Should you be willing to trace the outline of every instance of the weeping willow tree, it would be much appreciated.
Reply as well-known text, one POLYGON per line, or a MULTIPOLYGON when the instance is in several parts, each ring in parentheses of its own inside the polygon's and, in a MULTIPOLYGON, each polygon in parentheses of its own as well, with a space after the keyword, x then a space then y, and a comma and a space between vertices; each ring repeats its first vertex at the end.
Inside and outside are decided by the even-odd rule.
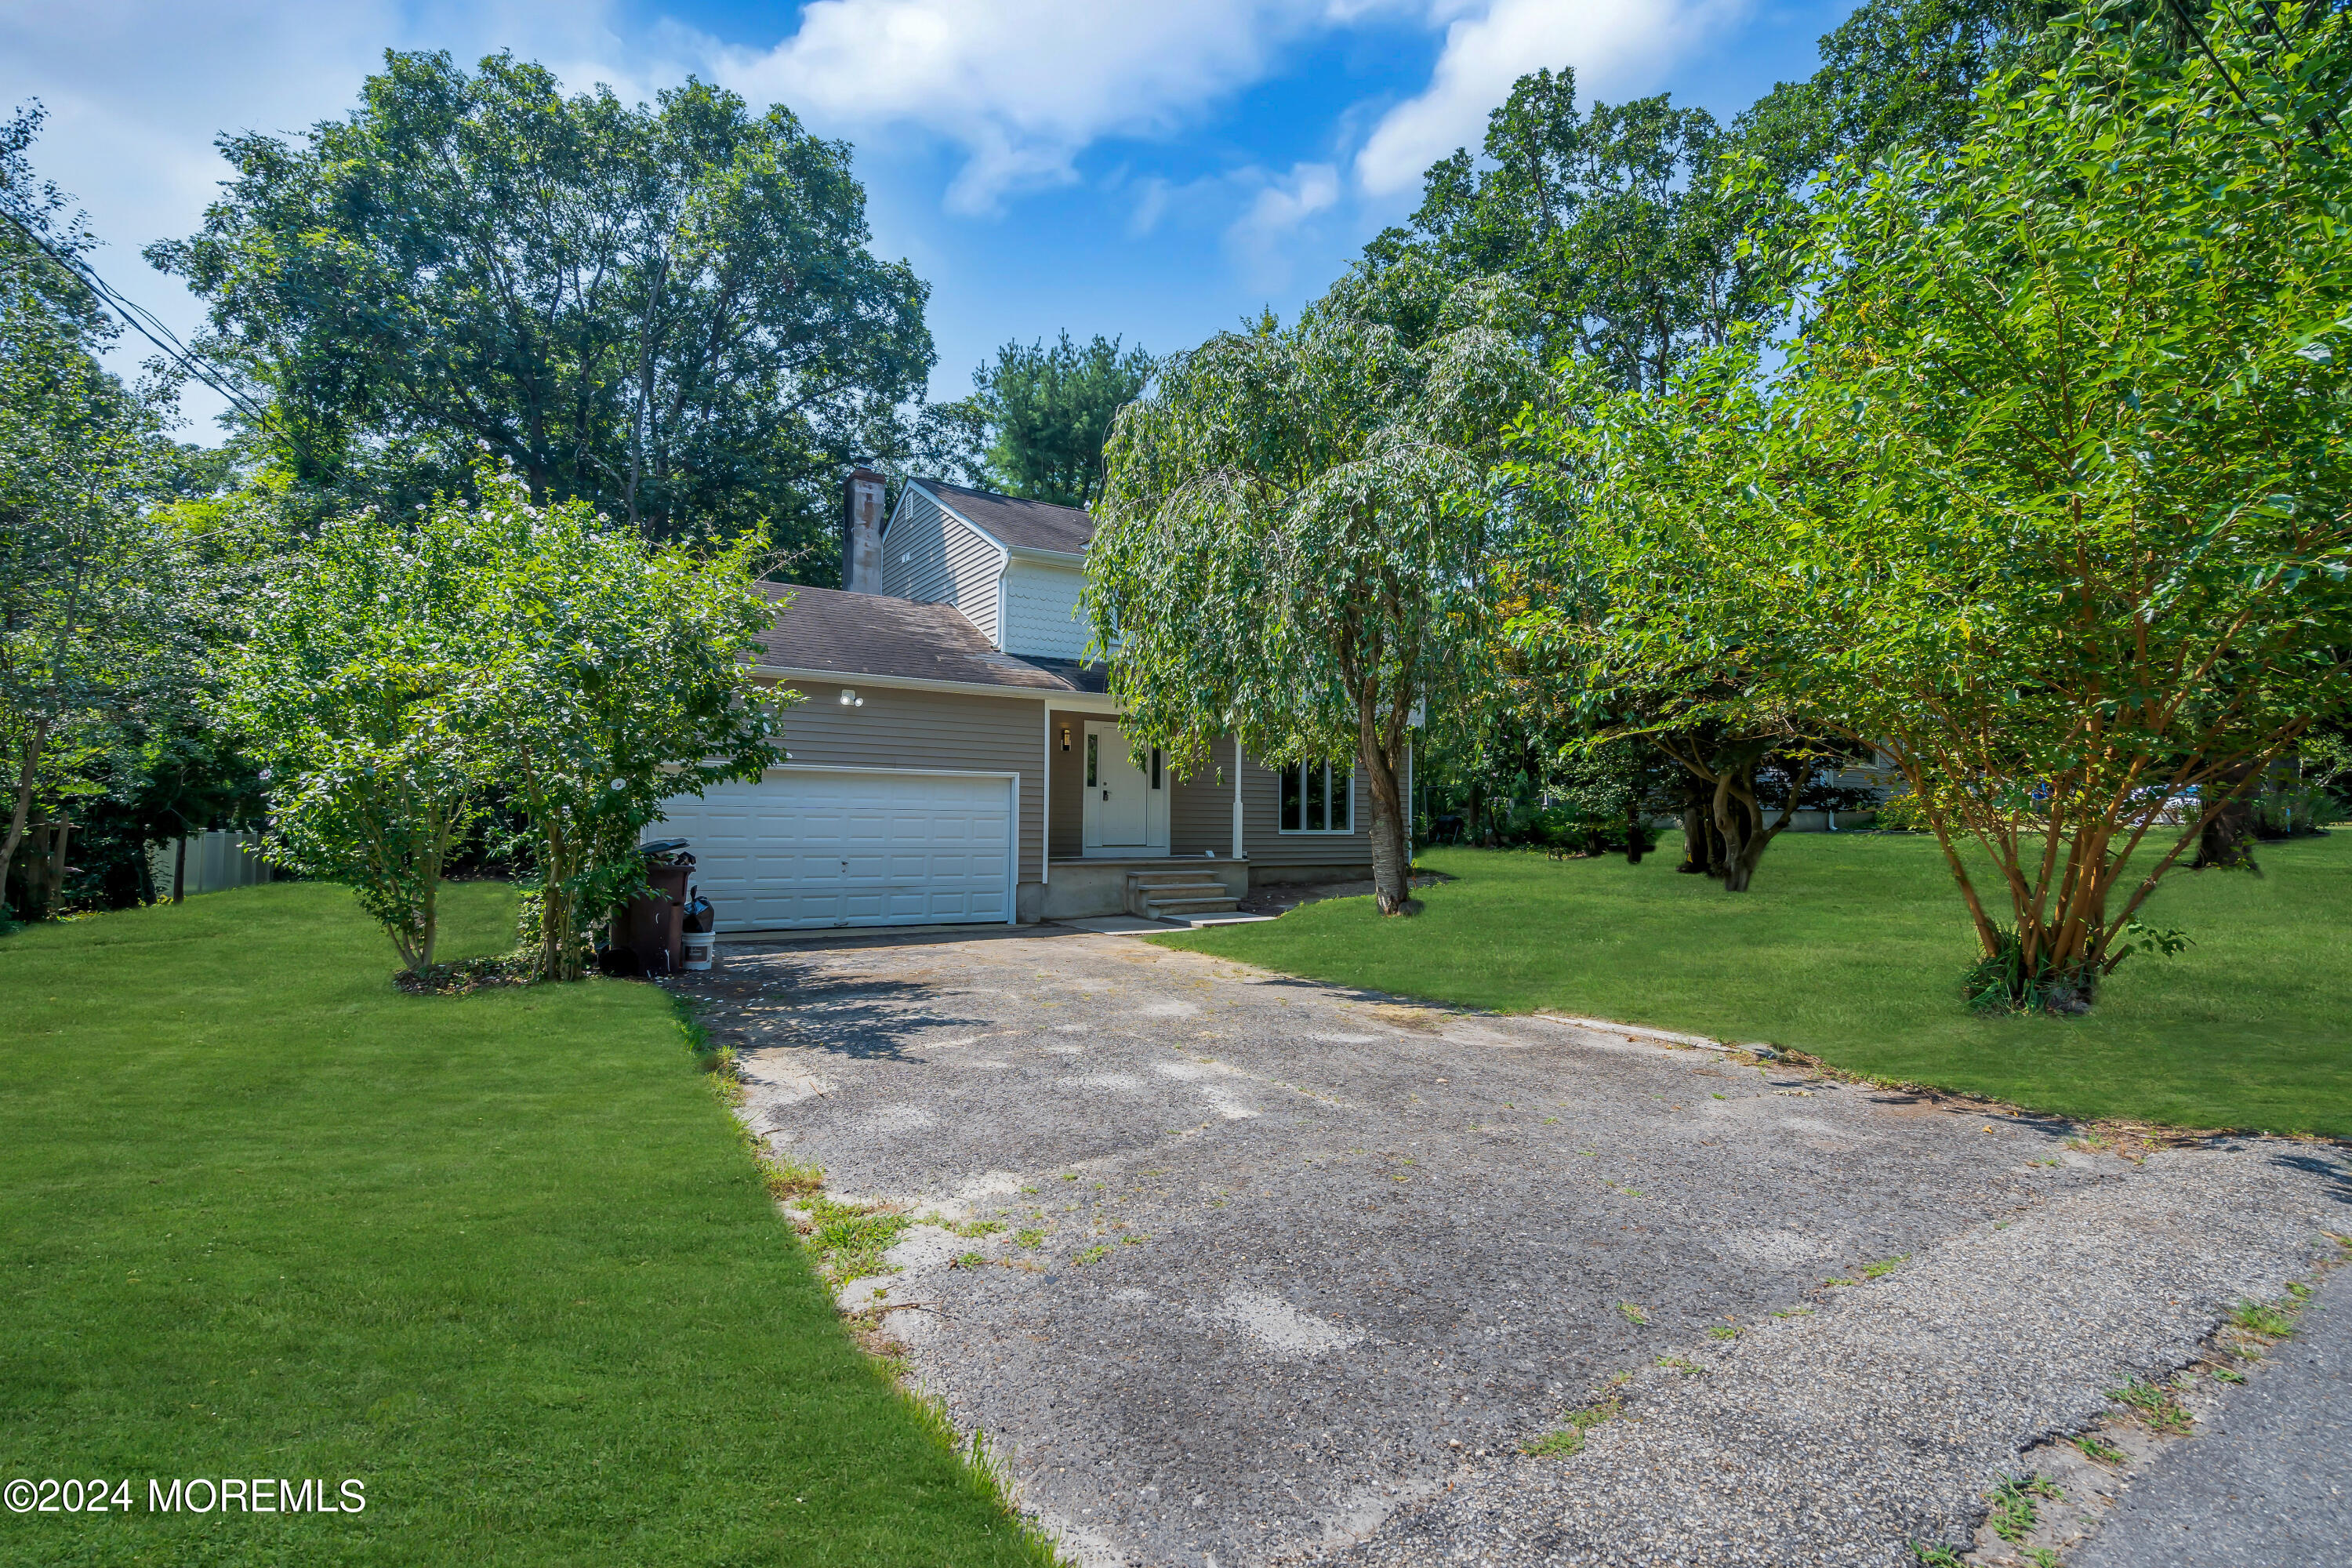
POLYGON ((1161 747, 1186 768, 1200 765, 1213 739, 1228 733, 1271 765, 1351 756, 1369 784, 1376 900, 1383 914, 1407 910, 1409 861, 1402 781, 1413 709, 1451 690, 1484 634, 1490 544, 1508 505, 1491 485, 1504 430, 1542 384, 1521 335, 1524 300, 1491 283, 1457 286, 1417 264, 1348 279, 1286 329, 1270 318, 1163 363, 1153 395, 1123 409, 1110 442, 1085 598, 1097 647, 1113 650, 1111 685, 1137 748, 1161 747))

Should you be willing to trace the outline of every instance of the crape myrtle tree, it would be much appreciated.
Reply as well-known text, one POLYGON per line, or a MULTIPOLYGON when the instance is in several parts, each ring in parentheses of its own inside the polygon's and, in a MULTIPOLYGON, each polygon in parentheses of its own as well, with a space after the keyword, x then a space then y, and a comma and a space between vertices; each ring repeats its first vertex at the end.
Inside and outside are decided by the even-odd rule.
POLYGON ((362 909, 384 928, 404 968, 419 973, 434 964, 442 867, 479 810, 490 771, 467 729, 457 700, 482 661, 471 582, 483 564, 465 515, 437 510, 409 521, 370 511, 331 522, 247 601, 248 631, 226 671, 222 711, 262 764, 270 824, 267 858, 302 875, 348 884, 362 909))
POLYGON ((1979 1005, 2081 1006, 2127 953, 2170 939, 2136 924, 2144 902, 2228 795, 2212 787, 2283 753, 2352 700, 2352 230, 2344 226, 2352 166, 2335 111, 2352 79, 2352 25, 2343 14, 2284 5, 2247 30, 2222 17, 2186 53, 2166 27, 2095 14, 2053 30, 2051 70, 1995 82, 1956 155, 1906 154, 1827 189, 1805 280, 1811 304, 1802 337, 1777 375, 1736 354, 1700 363, 1657 404, 1612 403, 1586 430, 1546 424, 1538 445, 1603 447, 1585 537, 1624 641, 1700 662, 1738 660, 1751 699, 1879 748, 1903 772, 1943 848, 1985 955, 1969 985, 1979 1005))
POLYGON ((1229 733, 1269 763, 1352 755, 1370 785, 1376 901, 1384 915, 1405 911, 1409 898, 1403 763, 1414 705, 1443 700, 1485 625, 1488 555, 1500 503, 1488 480, 1509 416, 1538 393, 1541 379, 1527 349, 1524 299, 1501 285, 1456 286, 1431 267, 1413 265, 1350 275, 1286 329, 1269 318, 1162 363, 1154 390, 1118 416, 1083 599, 1137 748, 1162 747, 1187 767, 1200 765, 1213 739, 1229 733))
POLYGON ((577 498, 656 538, 759 531, 830 560, 832 479, 877 419, 919 394, 934 357, 922 314, 928 290, 906 264, 875 257, 847 144, 814 138, 782 106, 754 115, 736 95, 693 80, 632 108, 605 89, 565 98, 551 71, 499 54, 467 73, 443 53, 389 53, 352 113, 293 138, 242 132, 218 142, 235 174, 194 237, 150 247, 150 259, 184 278, 211 309, 207 352, 247 375, 269 405, 266 443, 302 486, 354 504, 408 506, 466 490, 484 453, 520 476, 534 504, 577 498))
POLYGON ((752 778, 783 760, 781 712, 798 694, 758 686, 748 660, 778 608, 752 586, 761 542, 746 533, 723 547, 653 546, 576 500, 535 507, 515 476, 486 476, 478 504, 459 503, 478 563, 472 586, 478 652, 457 704, 466 735, 524 826, 537 884, 525 910, 531 964, 544 980, 579 979, 590 955, 589 931, 645 883, 641 830, 661 819, 660 802, 722 781, 752 778))
POLYGON ((250 602, 251 626, 228 683, 227 712, 267 765, 272 858, 307 874, 348 883, 414 973, 433 966, 441 869, 494 798, 521 821, 518 843, 537 872, 527 904, 526 965, 546 980, 580 977, 590 928, 645 882, 637 839, 666 798, 756 773, 781 759, 780 695, 756 686, 743 657, 773 612, 751 584, 756 542, 746 537, 721 550, 655 544, 575 500, 535 508, 518 477, 487 468, 474 485, 479 500, 449 499, 405 519, 368 512, 332 522, 250 602))

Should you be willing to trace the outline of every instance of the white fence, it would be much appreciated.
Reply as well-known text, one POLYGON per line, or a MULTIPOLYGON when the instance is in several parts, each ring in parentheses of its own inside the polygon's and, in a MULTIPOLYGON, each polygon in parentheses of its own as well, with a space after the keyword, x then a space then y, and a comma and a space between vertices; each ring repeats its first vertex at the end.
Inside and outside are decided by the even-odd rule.
POLYGON ((155 894, 159 900, 169 900, 173 890, 175 864, 182 844, 186 847, 183 890, 186 896, 270 881, 272 871, 261 857, 259 836, 228 831, 212 831, 152 847, 148 859, 155 894))

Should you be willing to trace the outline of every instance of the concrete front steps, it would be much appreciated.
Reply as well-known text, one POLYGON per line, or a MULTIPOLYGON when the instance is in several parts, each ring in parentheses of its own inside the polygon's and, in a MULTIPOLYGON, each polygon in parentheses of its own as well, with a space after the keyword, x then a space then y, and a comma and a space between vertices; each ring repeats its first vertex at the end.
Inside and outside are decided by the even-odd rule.
POLYGON ((1195 872, 1181 871, 1129 871, 1125 878, 1125 906, 1129 914, 1144 919, 1179 921, 1236 914, 1238 903, 1234 894, 1221 882, 1195 872))

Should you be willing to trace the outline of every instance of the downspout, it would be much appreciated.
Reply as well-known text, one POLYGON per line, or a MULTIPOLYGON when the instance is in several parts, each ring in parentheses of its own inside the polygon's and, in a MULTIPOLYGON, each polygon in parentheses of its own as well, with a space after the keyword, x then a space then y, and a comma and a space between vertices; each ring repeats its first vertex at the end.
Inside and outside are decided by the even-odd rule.
POLYGON ((1052 746, 1052 728, 1050 697, 1041 701, 1044 748, 1041 778, 1040 813, 1041 816, 1041 885, 1050 884, 1050 778, 1052 746))
POLYGON ((1235 862, 1245 860, 1244 836, 1244 816, 1242 789, 1242 751, 1237 736, 1234 742, 1234 757, 1231 854, 1235 862))

